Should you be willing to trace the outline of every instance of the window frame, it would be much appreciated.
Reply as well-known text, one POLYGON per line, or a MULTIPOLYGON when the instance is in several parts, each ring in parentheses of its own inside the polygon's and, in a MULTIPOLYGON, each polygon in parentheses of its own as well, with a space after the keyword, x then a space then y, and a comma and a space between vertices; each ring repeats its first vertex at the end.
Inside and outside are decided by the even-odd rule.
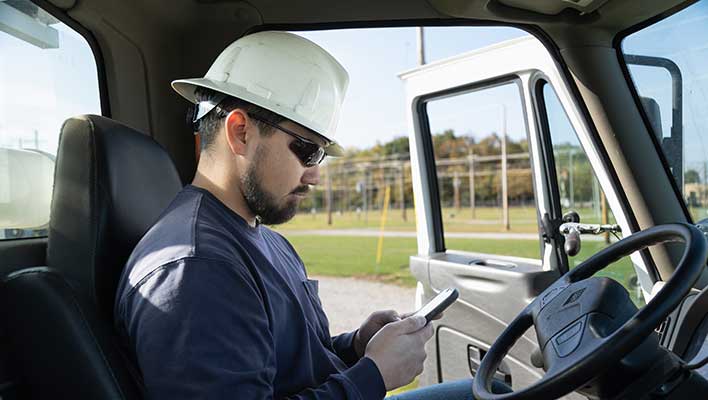
MULTIPOLYGON (((557 172, 555 166, 555 158, 553 153, 549 119, 543 90, 546 85, 550 86, 552 90, 555 90, 547 77, 543 74, 539 74, 532 80, 531 85, 533 89, 533 97, 538 122, 539 142, 541 145, 541 154, 545 176, 547 180, 546 189, 550 205, 551 215, 549 216, 551 220, 558 220, 562 219, 562 208, 560 202, 560 194, 558 186, 557 172)), ((563 274, 569 271, 569 261, 567 255, 564 250, 564 239, 561 234, 548 236, 544 241, 544 245, 549 245, 553 248, 556 261, 555 267, 563 274)))
MULTIPOLYGON (((530 140, 530 132, 526 106, 524 100, 524 94, 521 77, 515 74, 510 74, 491 79, 460 86, 428 94, 417 99, 414 107, 418 116, 422 139, 425 161, 435 165, 435 156, 432 135, 427 107, 429 102, 445 98, 452 97, 494 88, 508 84, 513 84, 517 86, 525 131, 527 140, 530 140)), ((428 168, 426 171, 429 184, 428 186, 431 205, 432 222, 434 235, 433 240, 434 251, 442 253, 448 250, 445 245, 444 232, 437 168, 428 168)), ((534 202, 538 211, 534 185, 534 190, 534 202)), ((543 254, 542 246, 538 259, 542 259, 543 254)), ((530 166, 534 180, 533 162, 530 166)), ((532 151, 529 147, 529 156, 533 157, 532 151)))

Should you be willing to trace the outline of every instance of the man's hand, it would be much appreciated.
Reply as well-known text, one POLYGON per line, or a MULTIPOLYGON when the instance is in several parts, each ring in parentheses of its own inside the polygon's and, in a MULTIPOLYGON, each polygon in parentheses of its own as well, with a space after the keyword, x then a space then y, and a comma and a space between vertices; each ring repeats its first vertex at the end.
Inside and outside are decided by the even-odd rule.
POLYGON ((359 358, 363 356, 368 343, 371 339, 381 328, 389 323, 401 320, 401 318, 395 310, 386 310, 384 311, 378 311, 371 314, 364 322, 356 333, 354 341, 354 348, 359 358))
MULTIPOLYGON (((400 315, 394 310, 387 310, 383 311, 378 311, 373 313, 366 319, 357 332, 354 339, 354 348, 359 358, 363 356, 367 345, 371 339, 381 328, 389 323, 399 321, 413 315, 415 312, 407 313, 400 315)), ((436 320, 439 319, 444 315, 441 313, 432 319, 436 320)))
POLYGON ((423 363, 426 357, 424 345, 433 335, 433 329, 432 324, 426 324, 425 317, 415 316, 387 324, 376 333, 366 347, 365 356, 371 359, 376 365, 381 374, 387 391, 400 387, 409 383, 423 371, 423 363))

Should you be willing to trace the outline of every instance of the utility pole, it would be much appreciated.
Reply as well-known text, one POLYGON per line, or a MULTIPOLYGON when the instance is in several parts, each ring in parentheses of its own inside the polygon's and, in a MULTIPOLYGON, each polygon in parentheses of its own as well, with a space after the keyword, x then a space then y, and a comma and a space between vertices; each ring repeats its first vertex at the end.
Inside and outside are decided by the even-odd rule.
POLYGON ((350 189, 349 183, 348 174, 346 171, 350 170, 347 168, 342 174, 343 180, 342 178, 343 184, 343 192, 344 203, 343 212, 346 212, 350 210, 350 193, 349 189, 350 189))
POLYGON ((339 207, 338 212, 340 216, 344 213, 344 209, 345 205, 344 200, 345 196, 344 195, 344 191, 346 187, 346 174, 342 170, 342 163, 340 162, 337 167, 337 177, 339 177, 339 184, 335 184, 336 192, 339 192, 339 202, 338 200, 339 207))
POLYGON ((399 177, 398 181, 399 187, 399 200, 400 208, 402 212, 402 217, 403 221, 407 221, 406 209, 405 200, 405 184, 404 186, 405 178, 405 164, 402 160, 399 164, 399 177))
POLYGON ((331 226, 332 224, 332 185, 331 172, 328 164, 325 164, 326 182, 326 194, 327 220, 327 224, 331 226))
POLYGON ((475 180, 474 176, 475 172, 474 164, 475 162, 474 158, 474 154, 470 151, 468 158, 469 168, 469 183, 470 201, 471 215, 474 220, 475 217, 475 180))
POLYGON ((363 198, 364 213, 365 219, 365 224, 368 223, 368 206, 369 174, 369 170, 367 167, 364 172, 365 174, 363 188, 362 192, 363 198))
POLYGON ((418 65, 424 65, 426 62, 425 57, 424 34, 424 28, 422 27, 417 27, 417 39, 418 37, 417 43, 418 65))
POLYGON ((507 132, 506 113, 506 109, 503 104, 501 109, 502 113, 502 127, 501 148, 502 178, 501 176, 502 186, 502 204, 503 222, 504 230, 510 230, 508 199, 507 165, 507 132))
POLYGON ((454 201, 454 208, 458 211, 459 211, 461 207, 460 196, 460 190, 461 182, 458 171, 454 171, 453 176, 454 201))

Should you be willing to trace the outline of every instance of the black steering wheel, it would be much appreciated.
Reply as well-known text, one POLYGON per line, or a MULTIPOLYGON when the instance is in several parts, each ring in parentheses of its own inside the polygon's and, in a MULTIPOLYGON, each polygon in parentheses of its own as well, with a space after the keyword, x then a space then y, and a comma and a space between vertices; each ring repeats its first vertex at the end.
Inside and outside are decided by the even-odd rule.
POLYGON ((473 390, 475 398, 482 400, 543 400, 560 397, 575 390, 602 373, 603 369, 618 362, 643 342, 668 315, 687 295, 706 265, 708 245, 702 233, 690 224, 668 224, 653 227, 631 235, 607 247, 561 277, 543 292, 520 313, 500 335, 484 357, 474 379, 473 390), (677 268, 662 290, 638 312, 632 304, 627 292, 620 284, 608 278, 592 278, 594 274, 621 258, 655 244, 678 241, 686 243, 684 252, 677 268), (543 355, 546 372, 540 380, 521 390, 504 394, 491 393, 492 379, 501 362, 515 343, 533 324, 543 355))

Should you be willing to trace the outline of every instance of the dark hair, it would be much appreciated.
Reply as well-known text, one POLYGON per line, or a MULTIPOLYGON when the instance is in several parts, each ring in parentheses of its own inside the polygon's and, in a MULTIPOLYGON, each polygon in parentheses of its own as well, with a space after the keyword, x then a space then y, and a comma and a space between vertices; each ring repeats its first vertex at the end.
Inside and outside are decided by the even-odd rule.
MULTIPOLYGON (((240 108, 262 120, 275 124, 279 124, 287 119, 273 112, 243 100, 231 96, 227 96, 212 110, 198 121, 195 128, 200 134, 200 145, 201 151, 205 151, 209 149, 213 143, 217 134, 224 122, 224 120, 233 109, 240 108)), ((215 97, 216 92, 210 89, 200 87, 195 90, 195 98, 197 102, 206 101, 211 101, 215 97)), ((252 122, 258 126, 261 134, 266 136, 273 133, 274 128, 252 117, 252 122)), ((188 118, 190 122, 193 117, 193 107, 188 113, 188 118)))

